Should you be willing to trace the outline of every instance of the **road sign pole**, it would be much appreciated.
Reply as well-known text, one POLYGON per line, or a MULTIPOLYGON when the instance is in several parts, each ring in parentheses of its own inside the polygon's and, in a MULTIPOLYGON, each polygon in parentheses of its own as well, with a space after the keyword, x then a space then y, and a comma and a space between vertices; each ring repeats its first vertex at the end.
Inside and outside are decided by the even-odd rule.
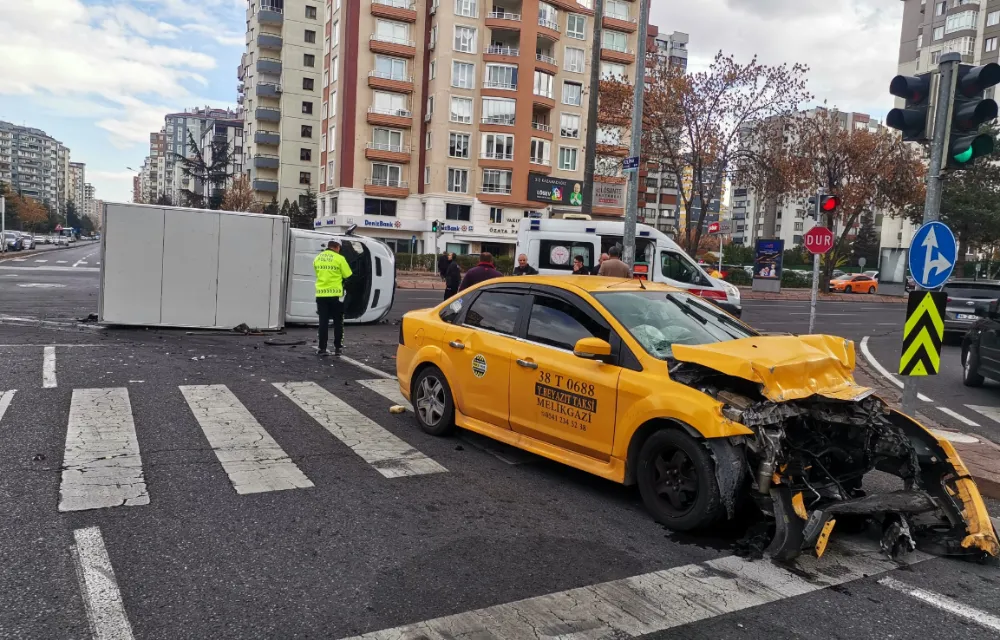
MULTIPOLYGON (((644 101, 645 70, 646 50, 650 3, 643 0, 640 4, 639 34, 635 69, 633 110, 632 117, 630 156, 641 156, 642 124, 644 101)), ((635 241, 638 210, 639 171, 637 167, 628 184, 627 203, 623 235, 623 253, 622 260, 631 268, 635 266, 635 241)))
POLYGON ((0 196, 0 253, 6 253, 5 221, 5 197, 0 196))
MULTIPOLYGON (((820 257, 820 253, 815 253, 813 259, 813 270, 810 303, 809 327, 808 332, 810 334, 814 333, 817 300, 818 294, 820 257)), ((819 220, 823 189, 817 190, 815 206, 815 219, 818 226, 819 220)))

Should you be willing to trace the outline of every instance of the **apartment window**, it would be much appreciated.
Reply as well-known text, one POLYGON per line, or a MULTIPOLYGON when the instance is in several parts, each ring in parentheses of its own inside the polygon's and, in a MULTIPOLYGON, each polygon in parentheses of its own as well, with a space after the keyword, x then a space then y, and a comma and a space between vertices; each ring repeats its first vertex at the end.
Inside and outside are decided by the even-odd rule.
POLYGON ((613 18, 621 20, 628 21, 629 17, 628 3, 617 0, 607 0, 605 7, 605 17, 613 18))
POLYGON ((375 73, 378 77, 395 80, 403 81, 407 79, 407 61, 401 58, 397 58, 381 55, 376 55, 375 60, 375 73))
MULTIPOLYGON (((490 207, 490 224, 502 224, 504 220, 503 212, 503 208, 495 207, 490 207)), ((485 183, 485 174, 484 176, 484 185, 485 183)))
POLYGON ((315 67, 315 55, 311 54, 303 54, 303 65, 306 67, 315 67))
POLYGON ((617 80, 627 82, 628 78, 627 77, 626 66, 621 64, 606 62, 601 62, 601 80, 617 80))
POLYGON ((323 71, 323 86, 324 88, 328 86, 329 84, 329 70, 327 69, 323 71))
POLYGON ((330 96, 329 111, 330 117, 335 117, 337 112, 337 91, 331 91, 330 96))
POLYGON ((975 29, 978 17, 978 11, 969 10, 947 16, 945 27, 945 34, 964 29, 975 29))
POLYGON ((380 19, 376 21, 376 36, 378 40, 400 44, 409 45, 408 33, 409 33, 408 25, 404 23, 380 19))
POLYGON ((483 123, 490 124, 513 125, 515 122, 515 113, 516 101, 512 99, 494 98, 483 98, 482 111, 482 119, 483 123))
POLYGON ((450 220, 469 221, 471 216, 471 206, 458 204, 446 203, 446 219, 450 220))
POLYGON ((331 70, 332 82, 337 82, 339 74, 339 56, 333 56, 331 63, 331 70))
POLYGON ((431 180, 431 169, 429 166, 424 168, 424 184, 426 185, 430 184, 431 180))
POLYGON ((432 132, 428 131, 425 136, 425 149, 431 149, 432 147, 432 132))
POLYGON ((611 30, 602 30, 602 46, 603 48, 620 52, 626 52, 627 48, 627 34, 611 30))
POLYGON ((923 35, 921 32, 917 37, 917 47, 918 49, 922 47, 923 45, 923 35))
POLYGON ((398 152, 402 152, 403 133, 402 131, 383 128, 375 128, 373 131, 373 145, 375 149, 387 151, 398 152))
POLYGON ((303 184, 307 185, 311 184, 311 172, 299 172, 299 184, 303 184))
POLYGON ((572 38, 581 39, 581 40, 586 39, 586 18, 584 15, 576 14, 569 14, 567 24, 567 36, 572 38))
POLYGON ((514 65, 498 64, 487 64, 487 70, 485 84, 485 88, 509 89, 510 90, 516 89, 517 85, 518 68, 514 65))
POLYGON ((578 155, 578 149, 569 147, 560 147, 559 154, 559 169, 567 171, 577 171, 578 155))
POLYGON ((564 59, 565 59, 564 65, 567 71, 582 73, 584 71, 585 63, 585 53, 583 49, 570 47, 566 47, 564 59))
POLYGON ((364 215, 371 215, 395 217, 397 212, 397 201, 392 200, 369 198, 365 198, 364 205, 364 215))
POLYGON ((398 165, 379 163, 372 163, 372 174, 371 183, 376 186, 401 187, 401 183, 402 167, 398 165))
POLYGON ((311 161, 311 150, 307 148, 300 148, 300 161, 311 161))
POLYGON ((407 106, 407 98, 404 94, 390 93, 392 92, 375 91, 373 98, 373 108, 376 112, 391 115, 400 115, 406 117, 410 115, 407 106))
POLYGON ((943 16, 946 9, 946 2, 937 2, 935 8, 935 16, 943 16))
POLYGON ((534 95, 552 98, 553 96, 552 89, 554 77, 546 73, 536 70, 534 73, 534 95))
POLYGON ((579 115, 566 113, 562 113, 560 117, 560 134, 562 137, 578 139, 580 138, 581 117, 579 115))
POLYGON ((582 85, 578 83, 567 82, 563 83, 563 91, 562 100, 564 104, 578 106, 582 105, 582 85))
POLYGON ((944 27, 936 27, 933 32, 933 40, 936 41, 942 39, 944 35, 944 27))
POLYGON ((455 0, 455 15, 474 18, 478 17, 478 11, 477 0, 455 0))
POLYGON ((316 43, 316 31, 310 30, 305 30, 304 35, 304 39, 306 43, 316 43))
POLYGON ((545 140, 532 138, 530 142, 530 158, 532 163, 546 165, 551 165, 550 154, 551 143, 545 140))
POLYGON ((946 42, 942 48, 942 53, 951 52, 957 52, 963 55, 970 55, 974 53, 975 37, 965 36, 946 42))
POLYGON ((473 99, 461 97, 451 97, 450 121, 465 124, 472 124, 473 99))
POLYGON ((454 193, 468 193, 468 169, 450 168, 448 170, 448 180, 447 191, 454 193))
POLYGON ((986 22, 986 26, 992 26, 1000 24, 1000 11, 993 11, 988 13, 986 22))
POLYGON ((327 151, 331 152, 335 151, 336 141, 336 126, 332 124, 329 128, 328 136, 324 136, 328 138, 328 146, 327 151))
POLYGON ((428 96, 426 103, 426 113, 431 116, 434 112, 435 99, 434 96, 428 96))
POLYGON ((302 86, 303 90, 312 91, 314 90, 314 78, 303 78, 302 86))
POLYGON ((456 158, 464 158, 466 159, 470 157, 470 142, 471 138, 470 134, 464 133, 459 133, 451 132, 449 138, 449 157, 456 158))
POLYGON ((430 36, 430 40, 429 44, 431 49, 435 48, 438 37, 438 26, 434 25, 431 29, 430 36))
POLYGON ((431 80, 436 79, 436 67, 437 65, 436 60, 430 62, 429 67, 429 75, 431 80))
POLYGON ((476 29, 468 26, 456 25, 454 29, 454 50, 465 53, 475 53, 476 47, 476 29))
POLYGON ((470 89, 474 88, 475 74, 475 64, 457 61, 453 61, 452 81, 451 86, 464 89, 470 89))
MULTIPOLYGON (((511 194, 512 171, 496 170, 489 169, 483 171, 482 193, 505 194, 511 194)), ((493 208, 491 208, 491 223, 494 217, 493 208)), ((502 209, 500 209, 500 220, 502 223, 502 209)))
POLYGON ((558 11, 552 6, 541 1, 538 6, 538 24, 544 26, 551 28, 557 29, 558 25, 558 11))
POLYGON ((309 19, 317 19, 317 7, 315 6, 305 5, 305 17, 309 19))
POLYGON ((302 101, 302 113, 307 114, 313 114, 313 103, 310 101, 302 101))
POLYGON ((995 51, 997 48, 997 43, 998 37, 992 37, 985 40, 985 51, 988 52, 995 51))
POLYGON ((486 133, 482 135, 482 152, 483 158, 499 160, 513 160, 514 140, 514 135, 503 134, 486 133))
POLYGON ((938 51, 932 51, 930 54, 930 63, 933 65, 938 64, 941 53, 939 49, 938 51))

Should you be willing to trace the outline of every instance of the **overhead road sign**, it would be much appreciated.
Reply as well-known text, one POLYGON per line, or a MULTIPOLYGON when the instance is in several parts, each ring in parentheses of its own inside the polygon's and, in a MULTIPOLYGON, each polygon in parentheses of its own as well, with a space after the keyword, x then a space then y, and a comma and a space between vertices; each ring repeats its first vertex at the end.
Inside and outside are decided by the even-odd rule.
POLYGON ((910 376, 923 376, 939 374, 944 331, 943 319, 947 302, 947 294, 943 292, 915 291, 909 294, 899 370, 900 374, 910 376))
POLYGON ((952 274, 957 258, 957 244, 953 233, 945 224, 937 221, 930 221, 921 226, 913 236, 909 253, 909 268, 912 276, 917 284, 924 289, 934 289, 943 285, 952 274))

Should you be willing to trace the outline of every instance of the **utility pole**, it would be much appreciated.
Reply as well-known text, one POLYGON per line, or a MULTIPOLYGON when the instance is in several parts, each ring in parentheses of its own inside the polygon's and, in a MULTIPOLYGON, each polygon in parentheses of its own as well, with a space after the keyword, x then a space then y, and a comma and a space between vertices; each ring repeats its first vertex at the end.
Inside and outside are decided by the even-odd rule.
POLYGON ((600 57, 603 28, 604 0, 595 0, 595 7, 592 56, 590 63, 589 93, 588 98, 587 126, 585 146, 584 188, 581 211, 586 214, 592 213, 593 207, 593 199, 594 179, 596 171, 596 152, 598 123, 597 119, 599 107, 600 57))
MULTIPOLYGON (((641 155, 642 127, 644 104, 645 74, 650 0, 640 0, 639 37, 636 58, 636 68, 633 105, 630 152, 630 156, 640 158, 640 166, 642 166, 641 155)), ((623 237, 623 254, 622 259, 631 269, 635 262, 635 240, 638 211, 639 167, 629 174, 626 212, 623 237)))
POLYGON ((5 233, 5 197, 0 196, 0 253, 6 253, 6 247, 7 245, 5 233))

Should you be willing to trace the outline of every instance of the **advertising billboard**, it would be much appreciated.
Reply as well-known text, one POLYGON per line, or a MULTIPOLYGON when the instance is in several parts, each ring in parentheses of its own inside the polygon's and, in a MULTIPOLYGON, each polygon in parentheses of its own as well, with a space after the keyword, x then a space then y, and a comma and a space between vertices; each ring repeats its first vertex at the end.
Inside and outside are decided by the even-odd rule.
POLYGON ((584 183, 580 181, 555 178, 529 172, 527 200, 569 206, 583 206, 583 191, 584 183))
POLYGON ((754 264, 754 279, 763 279, 780 280, 782 268, 782 262, 784 246, 784 241, 779 239, 758 239, 756 243, 756 250, 754 264))

